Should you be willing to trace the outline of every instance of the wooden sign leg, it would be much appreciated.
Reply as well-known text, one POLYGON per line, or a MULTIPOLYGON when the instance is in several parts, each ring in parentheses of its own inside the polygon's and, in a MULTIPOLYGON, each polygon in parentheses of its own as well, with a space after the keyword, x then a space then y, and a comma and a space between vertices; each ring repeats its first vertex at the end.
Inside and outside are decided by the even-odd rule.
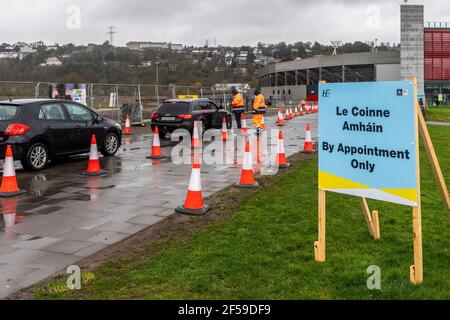
MULTIPOLYGON (((423 284, 423 271, 422 236, 421 201, 420 159, 419 138, 419 128, 423 136, 425 130, 428 133, 425 122, 421 113, 420 106, 417 99, 415 99, 415 129, 416 135, 415 139, 416 157, 416 181, 417 203, 417 207, 413 207, 413 227, 414 249, 414 265, 410 267, 410 279, 413 284, 418 285, 423 284)), ((425 141, 427 152, 429 156, 433 153, 435 157, 434 149, 429 151, 431 144, 425 141)), ((416 78, 412 78, 414 85, 414 97, 417 97, 417 82, 416 78)), ((439 165, 436 158, 436 162, 433 166, 435 172, 437 170, 439 165)), ((440 172, 440 167, 438 171, 440 172)))
POLYGON ((380 230, 379 225, 378 212, 376 211, 375 210, 372 214, 370 211, 366 198, 360 198, 360 203, 363 209, 364 214, 366 222, 368 226, 370 235, 375 239, 378 240, 380 239, 380 230))
POLYGON ((447 210, 449 221, 450 219, 450 200, 449 195, 446 184, 435 150, 424 118, 421 112, 418 112, 418 117, 419 127, 420 133, 423 139, 425 148, 436 180, 445 206, 447 210))
POLYGON ((373 231, 375 240, 380 240, 381 238, 381 232, 379 224, 379 215, 378 211, 374 211, 373 210, 372 215, 373 231))
POLYGON ((315 255, 315 260, 318 262, 326 262, 326 191, 319 189, 319 208, 318 206, 319 217, 318 222, 319 226, 319 230, 318 234, 319 240, 314 243, 315 255))
POLYGON ((422 241, 422 228, 421 215, 421 211, 420 207, 416 208, 413 208, 413 226, 414 248, 414 265, 410 267, 410 277, 412 284, 419 285, 423 283, 423 264, 422 241))

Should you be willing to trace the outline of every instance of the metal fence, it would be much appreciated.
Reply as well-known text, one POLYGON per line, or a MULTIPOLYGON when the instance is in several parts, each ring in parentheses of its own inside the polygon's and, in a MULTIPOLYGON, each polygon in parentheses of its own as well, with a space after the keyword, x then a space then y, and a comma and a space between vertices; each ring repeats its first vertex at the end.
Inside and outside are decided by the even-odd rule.
MULTIPOLYGON (((134 123, 139 122, 146 122, 151 118, 151 114, 159 105, 163 101, 181 96, 195 96, 204 97, 204 94, 209 94, 211 89, 192 86, 161 85, 139 84, 116 84, 94 83, 86 83, 87 105, 97 110, 117 121, 124 121, 122 110, 123 108, 132 106, 135 114, 131 115, 134 123)), ((45 82, 0 81, 0 100, 32 98, 51 98, 50 85, 53 83, 45 82)))
MULTIPOLYGON (((129 84, 86 83, 87 105, 106 116, 123 123, 125 120, 126 115, 130 116, 133 124, 142 124, 151 120, 151 115, 154 111, 163 101, 176 98, 180 96, 196 96, 210 99, 220 106, 232 112, 231 104, 232 96, 231 90, 227 89, 216 89, 212 87, 179 86, 173 85, 129 84)), ((0 100, 10 99, 33 98, 50 98, 52 95, 50 89, 52 83, 46 82, 26 82, 0 81, 0 100)), ((253 99, 253 90, 243 92, 247 110, 250 111, 253 99)), ((279 99, 274 99, 272 107, 287 103, 279 99)))
MULTIPOLYGON (((158 107, 161 102, 181 96, 196 96, 210 99, 218 105, 231 111, 230 103, 232 99, 231 91, 227 89, 216 89, 212 87, 202 87, 167 85, 131 84, 120 84, 86 83, 87 99, 87 105, 99 111, 106 116, 118 121, 124 121, 122 110, 124 106, 137 105, 133 110, 137 109, 129 116, 134 120, 133 123, 140 122, 147 122, 151 117, 152 112, 158 107)), ((30 82, 8 81, 0 81, 0 100, 30 98, 48 98, 52 96, 49 88, 52 83, 46 82, 30 82)), ((277 108, 289 105, 297 105, 301 97, 281 95, 279 96, 266 97, 270 108, 277 108)), ((243 92, 248 112, 251 108, 253 97, 253 90, 243 92)))
MULTIPOLYGON (((0 81, 0 99, 3 100, 14 99, 18 99, 31 98, 36 96, 37 84, 33 82, 18 82, 4 81, 0 81)), ((48 88, 47 91, 48 94, 48 88)))

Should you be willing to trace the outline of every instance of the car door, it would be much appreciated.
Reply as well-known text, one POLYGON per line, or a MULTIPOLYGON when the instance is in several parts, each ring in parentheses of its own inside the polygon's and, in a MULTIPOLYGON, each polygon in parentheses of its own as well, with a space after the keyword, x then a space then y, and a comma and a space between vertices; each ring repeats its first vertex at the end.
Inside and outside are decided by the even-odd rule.
POLYGON ((104 129, 100 123, 96 123, 94 113, 90 109, 84 106, 75 103, 69 102, 63 102, 69 116, 69 120, 71 123, 74 129, 72 132, 72 138, 79 151, 88 151, 90 147, 92 135, 96 134, 97 142, 100 146, 104 138, 104 129))
POLYGON ((40 105, 40 109, 38 115, 38 120, 44 130, 45 136, 49 142, 51 151, 54 155, 58 155, 70 153, 70 149, 71 145, 70 140, 70 136, 71 126, 68 120, 68 116, 65 112, 63 106, 57 102, 52 103, 45 103, 40 105))
POLYGON ((207 129, 212 128, 216 128, 214 125, 214 113, 215 111, 209 103, 208 101, 198 101, 197 103, 206 121, 207 125, 207 129))
POLYGON ((226 114, 225 110, 219 108, 215 103, 209 101, 210 109, 213 110, 212 117, 212 123, 213 128, 222 129, 223 119, 226 114))

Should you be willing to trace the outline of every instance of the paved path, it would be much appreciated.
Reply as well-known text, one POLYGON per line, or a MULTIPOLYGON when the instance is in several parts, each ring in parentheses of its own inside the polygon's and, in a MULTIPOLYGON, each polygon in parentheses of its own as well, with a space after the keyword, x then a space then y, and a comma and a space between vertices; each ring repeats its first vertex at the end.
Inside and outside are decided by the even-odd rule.
MULTIPOLYGON (((28 287, 107 247, 159 222, 174 213, 174 208, 183 203, 191 170, 190 165, 176 165, 170 161, 155 162, 145 159, 151 147, 151 136, 146 128, 136 133, 132 138, 124 138, 124 145, 118 157, 102 159, 102 166, 110 172, 109 176, 98 178, 81 177, 79 173, 85 169, 87 162, 86 156, 63 161, 40 173, 29 173, 18 170, 19 185, 28 191, 27 195, 11 200, 1 200, 3 217, 0 221, 0 298, 5 298, 23 288, 28 287), (17 206, 16 216, 7 213, 17 206)), ((213 167, 202 166, 202 175, 204 196, 207 197, 238 181, 241 169, 237 165, 213 167)), ((303 149, 306 122, 311 122, 313 137, 317 137, 317 114, 293 120, 284 128, 286 151, 289 156, 303 149)), ((275 129, 275 118, 271 117, 266 120, 269 129, 275 129)), ((172 146, 164 147, 165 154, 169 154, 172 146)))
POLYGON ((440 122, 432 121, 428 121, 427 123, 428 125, 443 126, 450 126, 450 122, 440 122))

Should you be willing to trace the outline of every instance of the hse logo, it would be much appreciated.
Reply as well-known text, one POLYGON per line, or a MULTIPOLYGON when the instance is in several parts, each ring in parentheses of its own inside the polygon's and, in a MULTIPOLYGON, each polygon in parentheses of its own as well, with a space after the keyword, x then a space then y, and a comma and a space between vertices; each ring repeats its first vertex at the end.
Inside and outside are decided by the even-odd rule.
POLYGON ((409 93, 408 89, 397 89, 397 96, 402 96, 400 97, 407 96, 409 95, 409 93))
POLYGON ((323 98, 329 98, 331 95, 331 90, 329 89, 325 90, 323 90, 322 95, 323 98))

